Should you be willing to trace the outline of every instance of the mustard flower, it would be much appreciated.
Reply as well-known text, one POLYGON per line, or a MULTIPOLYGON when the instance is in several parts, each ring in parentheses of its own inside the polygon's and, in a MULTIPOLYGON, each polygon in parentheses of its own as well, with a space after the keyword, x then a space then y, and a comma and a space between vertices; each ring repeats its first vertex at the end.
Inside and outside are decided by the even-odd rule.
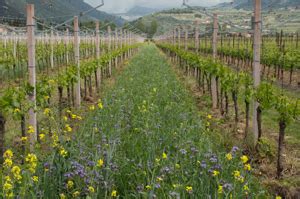
POLYGON ((223 187, 224 186, 220 185, 218 187, 218 193, 221 194, 223 193, 223 187))
POLYGON ((115 190, 113 190, 111 194, 111 197, 117 197, 117 191, 115 190))
POLYGON ((251 170, 251 165, 249 164, 245 164, 244 166, 244 170, 249 171, 251 170))
POLYGON ((244 164, 248 162, 249 159, 248 158, 246 155, 244 155, 240 158, 241 160, 244 164))
POLYGON ((231 153, 227 153, 229 154, 226 154, 226 159, 228 160, 232 160, 232 158, 233 158, 231 153))
POLYGON ((105 162, 101 159, 100 158, 97 162, 97 166, 101 168, 102 166, 103 168, 104 163, 105 162))
POLYGON ((219 171, 215 170, 212 172, 213 177, 214 176, 217 176, 221 173, 219 171))
POLYGON ((164 159, 167 159, 167 154, 164 152, 162 155, 163 160, 164 159))
POLYGON ((190 193, 194 190, 193 189, 192 186, 186 186, 186 191, 190 193))

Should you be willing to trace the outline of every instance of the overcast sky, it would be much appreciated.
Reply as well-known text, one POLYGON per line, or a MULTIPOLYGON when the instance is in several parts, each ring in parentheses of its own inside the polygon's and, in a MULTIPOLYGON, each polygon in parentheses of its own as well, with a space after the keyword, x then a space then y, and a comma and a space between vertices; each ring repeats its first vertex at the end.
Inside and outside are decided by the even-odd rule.
MULTIPOLYGON (((183 1, 181 0, 104 0, 105 4, 104 7, 100 8, 100 10, 101 10, 112 13, 120 13, 125 12, 129 9, 136 5, 155 8, 162 8, 179 7, 181 6, 183 1)), ((194 5, 207 6, 214 5, 218 3, 227 1, 228 2, 230 0, 188 0, 189 5, 194 5)), ((94 5, 100 4, 101 0, 85 0, 86 2, 91 4, 94 5)))

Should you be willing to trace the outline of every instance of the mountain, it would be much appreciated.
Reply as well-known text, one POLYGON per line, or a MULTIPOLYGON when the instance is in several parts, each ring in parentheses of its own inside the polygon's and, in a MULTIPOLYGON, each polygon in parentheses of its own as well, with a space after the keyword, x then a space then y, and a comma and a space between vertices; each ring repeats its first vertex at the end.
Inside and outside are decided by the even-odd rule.
MULTIPOLYGON (((208 8, 198 7, 194 7, 193 10, 185 8, 183 9, 173 9, 165 10, 141 17, 132 22, 130 24, 143 32, 147 32, 147 29, 153 21, 157 23, 157 30, 155 36, 158 36, 170 31, 179 25, 193 27, 196 20, 200 22, 200 32, 202 33, 211 31, 211 26, 212 20, 210 16, 212 13, 218 13, 220 25, 224 31, 233 33, 238 32, 244 32, 224 22, 228 21, 247 31, 251 30, 251 20, 253 12, 252 8, 250 9, 236 9, 231 7, 227 8, 223 8, 228 4, 223 4, 223 7, 213 7, 208 8), (206 15, 208 12, 210 15, 206 15)), ((263 9, 264 12, 262 16, 263 28, 264 33, 279 32, 283 29, 285 33, 292 33, 300 31, 300 11, 294 7, 286 9, 283 9, 263 9)), ((283 5, 279 3, 276 6, 283 5)))
MULTIPOLYGON (((0 16, 9 17, 25 17, 25 11, 27 3, 31 3, 35 5, 35 16, 42 19, 47 17, 47 21, 60 22, 70 18, 75 15, 79 15, 80 13, 88 10, 92 8, 92 6, 84 2, 84 0, 0 0, 0 16)), ((124 19, 106 13, 101 11, 95 10, 88 14, 87 17, 82 18, 85 20, 90 19, 97 19, 102 21, 107 20, 112 20, 116 23, 120 25, 124 23, 124 19)))
MULTIPOLYGON (((300 1, 298 0, 262 0, 262 9, 273 9, 289 7, 295 7, 300 6, 300 1)), ((222 3, 217 5, 216 7, 221 8, 228 8, 243 9, 248 10, 253 9, 253 0, 234 0, 233 2, 227 3, 222 3)))
POLYGON ((143 16, 154 13, 155 12, 159 11, 159 9, 150 8, 146 7, 138 6, 136 6, 134 7, 129 10, 128 10, 126 14, 129 16, 129 15, 134 16, 143 16))

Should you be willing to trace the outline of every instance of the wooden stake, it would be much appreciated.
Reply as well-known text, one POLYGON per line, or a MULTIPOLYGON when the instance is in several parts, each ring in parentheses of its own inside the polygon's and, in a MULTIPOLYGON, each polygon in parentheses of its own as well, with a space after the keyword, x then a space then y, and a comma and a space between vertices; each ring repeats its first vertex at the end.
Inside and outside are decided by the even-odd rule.
MULTIPOLYGON (((96 59, 98 60, 100 57, 100 41, 99 32, 100 34, 99 30, 100 24, 99 26, 99 21, 97 21, 96 24, 96 59)), ((101 90, 100 89, 101 81, 101 68, 99 68, 99 65, 96 72, 97 79, 97 83, 96 88, 97 86, 97 91, 101 90)))
MULTIPOLYGON (((218 23, 217 14, 214 14, 214 19, 213 17, 214 22, 213 31, 213 44, 212 42, 213 48, 213 56, 214 60, 216 60, 217 54, 217 45, 218 27, 218 23)), ((217 103, 217 86, 216 77, 214 76, 212 76, 211 80, 212 98, 212 104, 214 109, 216 109, 218 104, 217 103)))
POLYGON ((50 64, 52 70, 54 67, 54 44, 53 46, 54 40, 53 27, 51 27, 50 40, 50 48, 51 52, 50 57, 50 64))
POLYGON ((195 25, 195 45, 196 51, 198 54, 199 50, 199 22, 200 21, 196 20, 195 25))
POLYGON ((69 54, 68 50, 69 40, 69 29, 67 29, 65 35, 66 33, 65 37, 65 41, 66 55, 66 62, 68 66, 69 63, 69 54))
POLYGON ((181 45, 181 28, 179 25, 178 30, 178 46, 180 49, 181 45))
POLYGON ((186 26, 185 29, 185 41, 184 42, 186 52, 188 49, 188 26, 186 26))
POLYGON ((35 35, 34 31, 35 31, 34 9, 34 4, 28 4, 27 7, 27 38, 28 44, 27 42, 28 54, 28 60, 29 80, 29 84, 32 88, 32 92, 28 94, 29 101, 32 106, 29 110, 29 125, 32 129, 34 132, 30 134, 30 151, 33 152, 34 150, 34 146, 37 140, 37 125, 36 104, 36 81, 35 50, 35 35))
POLYGON ((75 86, 76 87, 75 92, 75 105, 77 108, 80 107, 81 103, 81 86, 80 69, 80 54, 79 47, 80 49, 79 42, 79 25, 78 18, 76 15, 74 18, 74 49, 75 59, 75 63, 77 67, 77 82, 75 86))
MULTIPOLYGON (((112 27, 108 26, 108 52, 110 52, 112 48, 111 43, 111 28, 112 27)), ((109 64, 109 76, 113 75, 112 74, 112 62, 110 59, 109 64)))
MULTIPOLYGON (((260 74, 261 72, 260 58, 261 48, 261 0, 255 0, 254 9, 254 42, 253 46, 254 50, 253 57, 253 70, 254 88, 258 88, 260 84, 261 78, 260 74)), ((257 143, 258 137, 258 129, 257 114, 257 110, 260 104, 256 101, 254 101, 253 114, 253 134, 255 144, 257 143)))

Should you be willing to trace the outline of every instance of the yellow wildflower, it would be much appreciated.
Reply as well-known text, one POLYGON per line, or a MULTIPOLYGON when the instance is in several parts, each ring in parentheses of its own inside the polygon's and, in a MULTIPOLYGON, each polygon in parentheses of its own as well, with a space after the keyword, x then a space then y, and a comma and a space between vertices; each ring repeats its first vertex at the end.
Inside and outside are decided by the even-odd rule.
POLYGON ((43 115, 49 116, 51 112, 52 111, 48 108, 45 108, 43 113, 45 114, 43 115))
POLYGON ((65 127, 65 131, 68 132, 72 132, 72 129, 70 125, 68 124, 66 124, 65 127))
POLYGON ((13 189, 13 186, 10 182, 6 181, 3 185, 3 191, 7 192, 13 189))
POLYGON ((176 164, 175 167, 176 169, 180 169, 181 168, 180 164, 176 164))
POLYGON ((76 114, 72 114, 71 117, 72 119, 76 119, 77 117, 77 115, 76 114))
POLYGON ((115 190, 113 190, 111 194, 111 197, 117 197, 117 191, 115 190))
POLYGON ((74 182, 70 180, 67 182, 67 187, 68 189, 72 189, 74 185, 74 182))
POLYGON ((30 134, 34 133, 35 131, 34 127, 30 125, 29 127, 28 125, 28 131, 26 131, 30 134))
POLYGON ((164 152, 162 155, 163 160, 164 159, 167 159, 167 154, 164 152))
POLYGON ((44 99, 47 100, 51 97, 47 95, 48 96, 44 96, 44 99))
POLYGON ((164 180, 160 177, 156 177, 158 178, 156 179, 159 183, 160 182, 164 180))
POLYGON ((232 160, 232 158, 233 158, 231 153, 227 153, 229 154, 226 154, 226 159, 228 160, 232 160))
POLYGON ((32 178, 31 178, 34 182, 38 182, 39 180, 38 176, 32 176, 32 178))
POLYGON ((14 112, 15 114, 20 113, 20 109, 16 108, 15 110, 14 108, 14 112))
POLYGON ((250 171, 251 169, 251 165, 250 164, 246 164, 245 163, 244 168, 246 171, 250 171))
POLYGON ((89 107, 90 112, 91 111, 94 111, 95 110, 95 106, 93 105, 89 107))
POLYGON ((12 173, 14 177, 17 181, 20 181, 22 178, 21 174, 20 176, 21 170, 19 166, 13 166, 11 170, 12 173))
POLYGON ((244 164, 248 162, 249 159, 248 158, 246 155, 244 155, 240 158, 241 160, 244 164))
POLYGON ((208 114, 207 117, 207 119, 212 119, 212 115, 208 114))
POLYGON ((21 137, 21 141, 24 142, 26 142, 28 139, 26 136, 25 137, 21 137))
POLYGON ((66 197, 64 193, 62 193, 58 196, 60 196, 60 199, 66 199, 66 197))
POLYGON ((68 152, 62 147, 59 152, 62 157, 66 157, 68 154, 68 152))
POLYGON ((13 154, 12 150, 8 149, 4 152, 3 157, 6 158, 11 159, 13 156, 13 154))
POLYGON ((219 171, 215 170, 214 170, 212 174, 213 176, 217 176, 221 173, 219 171))
POLYGON ((104 164, 104 161, 101 159, 100 158, 97 162, 97 166, 101 168, 104 164))
POLYGON ((248 194, 249 189, 248 185, 244 185, 243 188, 243 189, 246 195, 247 194, 248 194))
POLYGON ((192 186, 186 186, 186 191, 189 192, 189 193, 193 191, 193 190, 192 186))
POLYGON ((80 192, 78 191, 76 191, 72 194, 74 198, 76 198, 80 196, 80 192))
POLYGON ((25 159, 25 162, 28 164, 29 170, 31 173, 35 173, 35 170, 37 166, 37 158, 35 154, 30 153, 30 154, 27 155, 25 159))
POLYGON ((63 119, 64 121, 68 121, 68 117, 66 116, 64 116, 63 119))
POLYGON ((218 187, 218 193, 221 194, 223 193, 223 187, 224 186, 220 185, 218 187))
POLYGON ((233 174, 235 178, 241 177, 240 176, 240 171, 234 171, 233 174))
POLYGON ((103 105, 101 101, 100 103, 99 101, 98 106, 99 109, 103 109, 103 105))
POLYGON ((151 186, 149 185, 147 185, 146 188, 147 190, 151 190, 151 186))
POLYGON ((10 192, 8 192, 4 195, 6 195, 6 198, 14 198, 14 194, 11 190, 10 192))
POLYGON ((95 189, 91 186, 89 186, 88 189, 90 193, 94 193, 95 191, 95 189))
POLYGON ((275 197, 275 199, 282 199, 282 197, 278 195, 278 196, 275 197))
POLYGON ((10 168, 11 167, 13 163, 12 159, 5 159, 3 164, 4 164, 5 167, 10 168))
POLYGON ((45 136, 45 134, 39 134, 39 138, 42 142, 44 140, 45 136))

